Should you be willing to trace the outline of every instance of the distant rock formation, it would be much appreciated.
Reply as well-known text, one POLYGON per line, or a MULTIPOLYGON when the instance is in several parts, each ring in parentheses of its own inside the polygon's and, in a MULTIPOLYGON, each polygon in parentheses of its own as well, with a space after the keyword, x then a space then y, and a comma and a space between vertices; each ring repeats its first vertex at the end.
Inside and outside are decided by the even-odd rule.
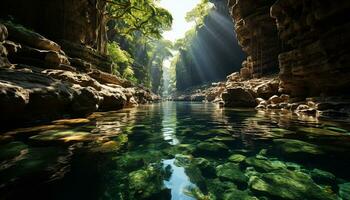
POLYGON ((279 39, 276 25, 274 20, 270 16, 270 7, 276 1, 272 0, 259 1, 255 0, 229 0, 229 8, 235 25, 234 26, 238 41, 241 46, 243 51, 247 53, 248 57, 242 64, 241 75, 243 78, 247 79, 255 77, 260 77, 265 74, 270 74, 278 71, 278 56, 281 51, 281 43, 279 39))

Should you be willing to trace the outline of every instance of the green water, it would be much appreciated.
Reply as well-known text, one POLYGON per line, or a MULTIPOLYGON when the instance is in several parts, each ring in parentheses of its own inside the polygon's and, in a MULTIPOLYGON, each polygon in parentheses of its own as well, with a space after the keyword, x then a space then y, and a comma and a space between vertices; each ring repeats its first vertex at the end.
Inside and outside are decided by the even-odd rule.
POLYGON ((0 139, 0 199, 108 199, 125 200, 130 199, 171 200, 215 199, 219 200, 284 199, 350 199, 350 125, 344 122, 324 121, 299 116, 283 115, 272 113, 261 113, 251 110, 221 109, 212 104, 180 103, 166 102, 137 108, 105 113, 95 113, 86 120, 81 121, 57 122, 43 126, 20 129, 2 133, 0 139))

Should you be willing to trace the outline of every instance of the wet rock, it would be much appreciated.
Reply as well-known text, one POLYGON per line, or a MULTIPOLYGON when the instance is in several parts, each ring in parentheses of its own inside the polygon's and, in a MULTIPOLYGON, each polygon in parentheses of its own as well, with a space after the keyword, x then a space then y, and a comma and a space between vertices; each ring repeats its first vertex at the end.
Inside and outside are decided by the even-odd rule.
POLYGON ((27 145, 21 142, 12 142, 0 146, 0 158, 2 161, 6 160, 11 159, 20 155, 22 151, 24 154, 24 152, 28 147, 27 145))
POLYGON ((99 109, 103 111, 112 110, 117 110, 122 108, 126 105, 127 101, 127 98, 124 94, 121 89, 117 88, 107 87, 108 86, 103 86, 103 89, 99 92, 99 96, 103 97, 102 98, 99 105, 99 109))
POLYGON ((214 177, 215 173, 216 173, 215 168, 210 162, 210 161, 204 158, 197 158, 193 160, 193 164, 200 169, 203 176, 206 177, 214 177))
POLYGON ((244 160, 246 165, 254 167, 257 171, 264 172, 270 172, 276 170, 278 170, 286 168, 286 166, 283 162, 279 161, 272 161, 268 160, 260 159, 254 157, 250 157, 244 160))
POLYGON ((128 172, 134 171, 141 168, 145 166, 145 162, 143 157, 142 155, 126 154, 119 157, 116 157, 115 159, 118 165, 118 166, 122 168, 128 172))
POLYGON ((276 95, 275 95, 271 97, 270 97, 267 102, 269 104, 278 104, 283 102, 283 99, 282 99, 276 95))
POLYGON ((341 133, 331 130, 319 128, 309 127, 305 127, 303 128, 299 128, 298 131, 303 132, 303 133, 315 136, 343 136, 344 134, 345 133, 341 133))
POLYGON ((93 148, 92 151, 96 152, 105 153, 114 153, 112 152, 116 153, 121 147, 120 143, 119 143, 115 141, 108 141, 103 143, 98 147, 93 148))
POLYGON ((283 153, 290 154, 312 155, 319 155, 325 153, 316 145, 298 140, 288 139, 275 139, 273 141, 283 153))
POLYGON ((235 189, 238 187, 235 184, 229 181, 222 181, 217 178, 216 178, 209 181, 208 182, 208 189, 210 192, 210 193, 214 194, 217 199, 222 199, 225 192, 226 191, 231 189, 235 189))
POLYGON ((249 185, 251 189, 255 192, 271 196, 276 198, 287 199, 296 199, 323 200, 327 200, 336 199, 336 196, 328 193, 323 190, 317 185, 313 181, 308 175, 301 172, 291 171, 287 170, 283 170, 272 173, 263 173, 260 177, 256 176, 250 177, 249 181, 249 185))
POLYGON ((227 146, 225 144, 218 142, 202 142, 198 144, 195 149, 194 152, 195 155, 204 156, 225 156, 227 155, 229 150, 227 146))
POLYGON ((228 159, 229 161, 234 162, 240 163, 241 162, 245 160, 246 158, 246 156, 239 154, 235 154, 231 155, 228 159))
POLYGON ((145 199, 149 198, 153 195, 157 194, 161 192, 163 188, 163 184, 161 174, 158 168, 154 166, 149 166, 145 169, 139 170, 129 173, 129 189, 133 198, 141 199, 145 199))
POLYGON ((69 130, 51 130, 49 131, 45 131, 37 135, 33 136, 30 137, 29 140, 34 143, 41 144, 61 144, 73 142, 80 142, 93 141, 95 138, 88 132, 69 130))
POLYGON ((344 200, 350 200, 350 182, 342 184, 339 185, 339 196, 344 200))
POLYGON ((74 113, 78 115, 84 113, 91 113, 97 111, 99 102, 101 101, 100 97, 95 89, 89 86, 90 87, 82 87, 78 85, 74 85, 72 88, 74 89, 72 102, 71 106, 73 107, 71 108, 74 113))
POLYGON ((220 165, 216 167, 216 173, 219 178, 224 181, 231 181, 235 183, 238 187, 239 188, 245 188, 247 184, 248 180, 248 179, 240 169, 239 165, 232 163, 225 163, 227 164, 220 165))
POLYGON ((316 183, 323 184, 328 184, 332 185, 335 184, 336 180, 336 179, 335 175, 329 172, 318 169, 313 169, 310 173, 310 174, 312 178, 316 183))
POLYGON ((53 124, 62 125, 75 125, 86 124, 90 122, 90 120, 88 119, 82 118, 79 118, 75 119, 66 119, 56 120, 52 122, 53 124))
POLYGON ((243 191, 236 189, 233 188, 226 191, 225 192, 223 196, 223 200, 258 200, 258 198, 253 196, 246 191, 243 191))
POLYGON ((8 36, 8 32, 6 26, 5 26, 2 24, 0 24, 0 42, 6 41, 5 40, 8 36))
POLYGON ((257 104, 255 100, 255 95, 253 91, 251 90, 240 87, 235 88, 227 89, 227 92, 223 93, 222 96, 222 97, 225 102, 225 106, 228 107, 255 107, 257 104))

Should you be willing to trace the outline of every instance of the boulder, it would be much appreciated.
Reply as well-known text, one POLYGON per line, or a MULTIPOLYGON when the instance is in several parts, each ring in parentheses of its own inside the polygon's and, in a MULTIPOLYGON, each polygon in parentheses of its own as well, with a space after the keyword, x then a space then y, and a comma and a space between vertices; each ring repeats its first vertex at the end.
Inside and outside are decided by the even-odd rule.
POLYGON ((33 47, 38 49, 45 50, 49 50, 57 52, 61 51, 61 47, 53 41, 49 40, 41 35, 30 30, 20 25, 12 23, 13 22, 6 22, 3 24, 5 24, 8 30, 9 36, 9 40, 10 40, 33 47))
POLYGON ((286 168, 286 166, 283 162, 279 161, 272 161, 263 159, 259 159, 254 157, 250 157, 244 160, 246 165, 254 167, 257 171, 264 172, 270 172, 276 170, 278 170, 286 168))
POLYGON ((233 188, 228 189, 230 190, 225 191, 225 193, 223 195, 223 200, 258 200, 258 198, 254 196, 250 195, 248 191, 244 191, 233 188))
POLYGON ((50 69, 42 71, 42 73, 48 75, 46 76, 52 77, 59 80, 68 82, 73 84, 77 84, 83 87, 92 87, 97 90, 101 90, 101 84, 94 79, 87 75, 88 74, 83 74, 69 71, 63 70, 59 70, 50 69))
POLYGON ((235 154, 231 155, 228 159, 229 161, 238 163, 243 162, 246 158, 246 156, 239 154, 235 154))
POLYGON ((217 166, 216 169, 216 173, 219 178, 220 179, 224 181, 230 181, 234 183, 240 188, 245 188, 247 184, 248 180, 248 179, 240 169, 239 165, 232 163, 225 163, 225 164, 217 166))
POLYGON ((224 92, 222 95, 222 99, 224 100, 226 108, 227 107, 255 107, 257 104, 255 100, 255 95, 253 91, 252 90, 240 87, 236 87, 238 88, 231 88, 227 89, 227 92, 224 92))
POLYGON ((195 155, 210 156, 226 156, 229 150, 227 146, 224 144, 220 142, 202 142, 198 144, 195 149, 194 152, 195 155))
POLYGON ((129 177, 129 191, 134 198, 137 199, 147 199, 151 197, 156 194, 160 193, 163 189, 163 181, 160 170, 159 169, 153 166, 149 166, 145 169, 143 169, 131 172, 128 177, 129 177))
POLYGON ((112 110, 117 110, 122 108, 126 105, 127 101, 127 97, 124 94, 121 89, 117 88, 107 87, 109 86, 103 86, 101 91, 99 92, 99 96, 103 97, 102 98, 99 104, 99 109, 103 111, 112 110))
POLYGON ((308 175, 301 172, 295 171, 284 170, 271 173, 264 173, 259 176, 251 176, 249 180, 249 185, 251 190, 255 192, 274 197, 274 198, 287 199, 293 200, 296 199, 321 200, 333 200, 337 199, 335 195, 327 192, 317 185, 315 183, 308 175))
POLYGON ((283 153, 287 154, 291 154, 308 155, 320 155, 324 153, 318 146, 313 144, 298 140, 290 139, 274 139, 273 141, 279 150, 280 149, 283 153))
POLYGON ((339 196, 344 200, 350 200, 350 182, 346 182, 348 183, 339 184, 339 196))
POLYGON ((4 26, 4 25, 0 23, 0 42, 1 42, 5 41, 8 36, 8 32, 6 26, 4 26))

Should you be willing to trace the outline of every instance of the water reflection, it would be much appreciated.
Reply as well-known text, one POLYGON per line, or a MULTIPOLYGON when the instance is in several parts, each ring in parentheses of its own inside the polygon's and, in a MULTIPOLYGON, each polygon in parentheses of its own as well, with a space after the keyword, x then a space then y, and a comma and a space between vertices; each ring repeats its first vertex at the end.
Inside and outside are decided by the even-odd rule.
POLYGON ((173 104, 169 102, 165 102, 163 106, 162 104, 162 111, 163 117, 162 124, 163 128, 161 130, 165 141, 168 141, 170 145, 175 145, 179 144, 179 141, 176 136, 177 120, 176 112, 176 108, 173 104))
POLYGON ((189 188, 195 188, 196 186, 192 183, 191 183, 189 178, 186 173, 184 167, 178 166, 175 163, 175 159, 170 159, 162 161, 164 168, 171 171, 171 175, 169 179, 164 181, 165 186, 171 190, 171 200, 193 200, 195 199, 185 194, 185 191, 189 188))

